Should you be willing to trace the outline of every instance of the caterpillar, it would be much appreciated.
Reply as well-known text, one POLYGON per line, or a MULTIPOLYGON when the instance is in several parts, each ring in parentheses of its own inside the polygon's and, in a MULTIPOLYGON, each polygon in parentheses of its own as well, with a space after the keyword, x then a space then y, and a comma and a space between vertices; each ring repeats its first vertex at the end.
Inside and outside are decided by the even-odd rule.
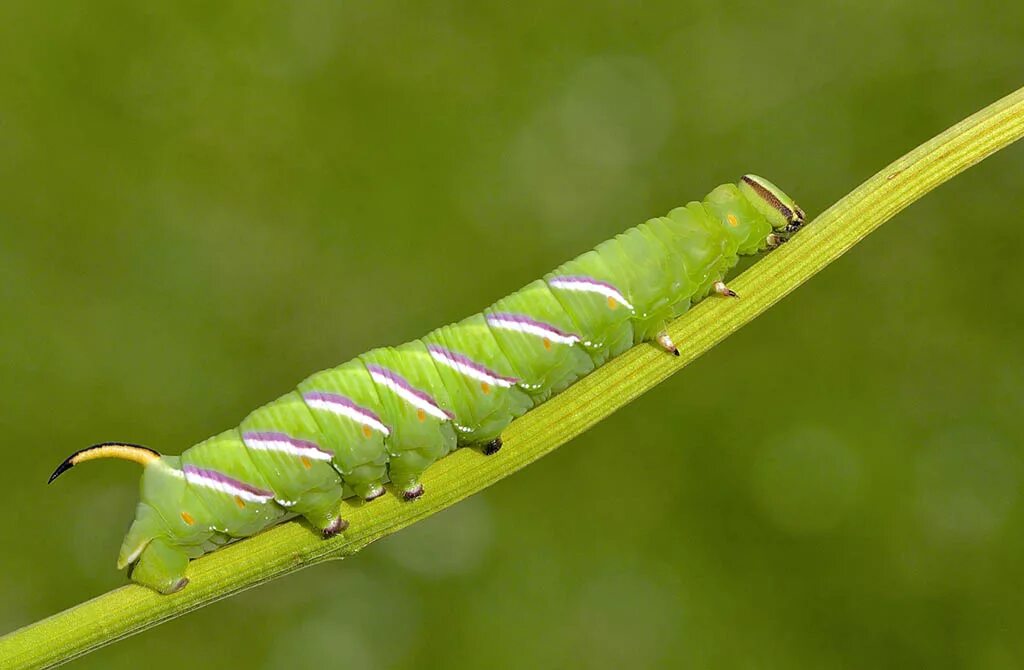
POLYGON ((339 366, 313 374, 288 393, 249 414, 240 425, 190 447, 179 456, 164 455, 141 445, 116 442, 99 443, 70 455, 51 475, 50 482, 75 465, 95 459, 119 458, 143 465, 139 503, 118 555, 118 569, 130 567, 131 580, 168 595, 187 586, 187 562, 236 539, 246 537, 287 518, 301 516, 328 538, 344 531, 349 524, 341 517, 341 500, 355 495, 369 501, 384 494, 386 481, 407 501, 424 494, 419 479, 428 466, 460 446, 480 445, 487 455, 501 448, 501 431, 513 420, 636 344, 653 341, 672 354, 680 355, 665 328, 667 323, 710 294, 736 297, 722 279, 740 257, 776 248, 804 224, 804 213, 789 196, 767 180, 748 173, 735 184, 720 185, 704 198, 625 231, 474 315, 400 346, 376 348, 339 366))

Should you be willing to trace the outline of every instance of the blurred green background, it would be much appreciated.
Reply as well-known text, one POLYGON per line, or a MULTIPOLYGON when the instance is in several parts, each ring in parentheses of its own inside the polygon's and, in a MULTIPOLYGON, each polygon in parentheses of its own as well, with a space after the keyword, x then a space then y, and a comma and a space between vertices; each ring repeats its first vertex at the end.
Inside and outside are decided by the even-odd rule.
MULTIPOLYGON (((812 216, 895 157, 1024 83, 1024 5, 915 2, 750 4, 726 2, 470 3, 356 2, 56 3, 7 0, 0 5, 0 479, 5 511, 0 537, 0 632, 12 629, 126 582, 113 563, 136 500, 138 467, 108 461, 45 487, 51 469, 76 448, 108 438, 136 441, 173 453, 233 423, 309 374, 377 345, 404 341, 473 312, 609 236, 753 170, 781 184, 812 216)), ((372 668, 921 667, 1011 668, 1023 665, 1024 294, 1017 271, 1024 262, 1024 146, 1014 146, 925 198, 772 310, 654 391, 517 476, 346 561, 307 570, 178 619, 80 660, 80 668, 316 667, 372 668), (616 476, 627 461, 637 481, 616 476)))

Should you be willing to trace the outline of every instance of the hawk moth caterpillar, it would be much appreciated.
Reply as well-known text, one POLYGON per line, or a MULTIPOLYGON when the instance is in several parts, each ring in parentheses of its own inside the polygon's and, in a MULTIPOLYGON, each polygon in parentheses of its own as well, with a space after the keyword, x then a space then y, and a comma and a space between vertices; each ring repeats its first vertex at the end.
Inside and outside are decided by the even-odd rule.
POLYGON ((710 293, 736 297, 722 280, 739 258, 777 247, 804 224, 804 213, 789 196, 767 180, 748 173, 735 184, 720 185, 705 197, 623 232, 474 315, 400 346, 376 348, 336 367, 313 374, 292 391, 249 414, 239 425, 170 457, 136 444, 107 442, 78 451, 57 466, 49 482, 76 464, 105 457, 135 461, 144 467, 136 515, 121 546, 117 567, 131 566, 131 579, 165 594, 185 588, 188 561, 293 516, 302 516, 327 538, 345 530, 348 524, 341 516, 340 500, 355 495, 369 501, 385 493, 386 481, 408 501, 424 494, 418 478, 431 464, 462 445, 482 445, 485 453, 493 453, 501 447, 501 432, 510 422, 637 343, 653 341, 671 353, 679 353, 664 327, 710 293))

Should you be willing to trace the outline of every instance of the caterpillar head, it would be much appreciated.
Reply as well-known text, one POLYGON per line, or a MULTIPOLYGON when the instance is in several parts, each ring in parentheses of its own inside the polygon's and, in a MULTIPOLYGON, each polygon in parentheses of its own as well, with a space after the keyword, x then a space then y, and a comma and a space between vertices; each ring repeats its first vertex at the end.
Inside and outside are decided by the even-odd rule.
POLYGON ((804 211, 787 195, 780 189, 768 180, 753 174, 747 174, 742 177, 738 185, 741 192, 761 214, 765 217, 775 230, 793 234, 803 226, 805 219, 804 211))

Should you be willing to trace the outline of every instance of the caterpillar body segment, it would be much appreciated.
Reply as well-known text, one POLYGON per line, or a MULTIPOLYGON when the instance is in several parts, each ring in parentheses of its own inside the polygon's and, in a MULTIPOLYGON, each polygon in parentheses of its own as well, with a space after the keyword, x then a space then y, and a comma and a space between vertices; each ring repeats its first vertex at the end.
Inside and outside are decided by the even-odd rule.
POLYGON ((358 496, 370 500, 384 493, 383 483, 387 476, 388 450, 385 441, 391 434, 391 429, 380 415, 381 400, 369 371, 360 359, 356 359, 329 370, 318 372, 299 384, 298 390, 304 403, 317 423, 319 431, 334 454, 333 465, 343 478, 346 485, 358 496))
MULTIPOLYGON (((273 502, 293 513, 301 514, 312 520, 317 519, 316 525, 324 530, 337 518, 337 506, 333 503, 334 493, 342 484, 342 479, 334 464, 334 458, 339 445, 322 432, 318 423, 298 392, 292 392, 252 412, 239 427, 239 437, 256 470, 262 474, 268 488, 273 490, 273 502)), ((236 448, 237 442, 231 441, 232 448, 236 448)))
POLYGON ((483 316, 499 349, 505 356, 519 379, 518 386, 532 397, 534 404, 539 404, 593 370, 595 365, 583 344, 581 332, 576 323, 568 314, 544 280, 536 280, 484 310, 483 316))
POLYGON ((477 314, 458 323, 437 329, 423 338, 425 344, 451 400, 460 431, 460 441, 464 444, 489 442, 500 436, 501 432, 511 420, 523 414, 535 405, 531 396, 518 385, 522 378, 501 349, 484 315, 477 314))
POLYGON ((397 347, 378 348, 360 356, 377 388, 381 401, 381 414, 388 417, 391 434, 387 440, 389 460, 388 471, 390 480, 406 499, 413 499, 423 493, 418 477, 432 463, 455 449, 458 441, 453 405, 433 360, 425 344, 417 339, 397 347))
POLYGON ((735 296, 722 279, 740 256, 776 247, 803 224, 804 215, 789 196, 761 177, 746 175, 737 183, 717 187, 701 202, 692 202, 617 235, 471 317, 399 346, 374 349, 336 367, 313 374, 288 393, 250 413, 238 427, 216 435, 172 457, 135 444, 105 443, 75 453, 57 468, 50 481, 78 463, 99 458, 120 458, 140 463, 144 468, 135 518, 122 544, 118 566, 130 566, 132 580, 168 594, 186 586, 187 561, 288 518, 301 516, 328 537, 348 527, 340 515, 340 500, 354 495, 369 501, 383 494, 388 481, 396 493, 409 501, 424 493, 419 479, 428 466, 460 446, 479 445, 486 454, 500 449, 502 430, 512 421, 635 344, 651 341, 678 356, 677 344, 667 335, 666 324, 709 294, 735 296))

